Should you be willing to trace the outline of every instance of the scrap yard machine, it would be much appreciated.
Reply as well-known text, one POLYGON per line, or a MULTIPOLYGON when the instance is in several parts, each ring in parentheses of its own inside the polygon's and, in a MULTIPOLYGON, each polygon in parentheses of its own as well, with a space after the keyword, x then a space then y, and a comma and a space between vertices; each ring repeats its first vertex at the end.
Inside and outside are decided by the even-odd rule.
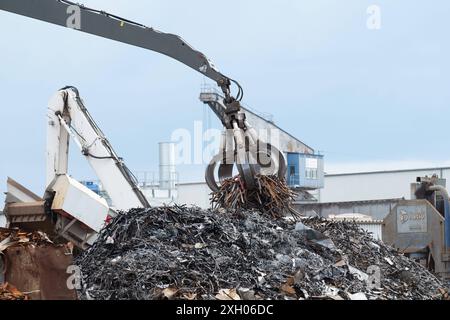
MULTIPOLYGON (((117 210, 125 210, 136 207, 148 207, 149 203, 139 188, 135 179, 123 161, 117 154, 87 110, 75 87, 64 87, 52 98, 48 107, 47 164, 46 190, 43 197, 36 196, 11 178, 8 182, 8 191, 5 212, 9 225, 27 229, 41 228, 71 241, 83 250, 92 244, 109 215, 114 215, 117 210), (71 138, 75 141, 81 152, 94 170, 112 201, 114 207, 110 208, 106 201, 68 175, 68 145, 71 138)), ((160 53, 175 59, 216 82, 222 91, 224 96, 218 115, 224 127, 220 150, 206 170, 206 181, 211 190, 217 191, 219 187, 216 176, 222 181, 232 177, 236 168, 246 189, 256 188, 256 175, 276 175, 283 179, 286 169, 284 155, 279 150, 259 138, 256 131, 248 122, 239 102, 243 99, 243 91, 238 82, 222 74, 206 56, 193 48, 179 36, 165 33, 121 17, 64 0, 0 0, 0 10, 9 12, 142 48, 160 53), (231 94, 232 83, 239 89, 235 97, 231 94)))
POLYGON ((411 190, 412 200, 402 200, 397 204, 383 221, 382 232, 383 241, 411 258, 420 262, 439 276, 450 283, 450 208, 449 195, 445 187, 445 179, 440 179, 436 176, 430 177, 418 177, 416 183, 411 184, 411 190))
POLYGON ((202 53, 196 50, 180 37, 173 34, 164 33, 131 20, 64 0, 0 0, 0 10, 9 12, 94 35, 164 54, 182 63, 214 81, 220 88, 224 95, 220 119, 225 129, 223 136, 222 148, 211 163, 206 172, 206 180, 211 190, 217 190, 217 184, 215 180, 216 173, 221 181, 232 177, 235 166, 248 189, 255 188, 255 176, 260 173, 267 175, 275 174, 283 178, 285 173, 284 156, 273 146, 259 138, 256 131, 248 122, 245 114, 241 109, 240 101, 243 97, 243 90, 238 82, 222 74, 211 61, 202 53), (238 91, 235 98, 231 92, 232 83, 236 85, 238 91), (219 169, 215 172, 217 164, 219 169))

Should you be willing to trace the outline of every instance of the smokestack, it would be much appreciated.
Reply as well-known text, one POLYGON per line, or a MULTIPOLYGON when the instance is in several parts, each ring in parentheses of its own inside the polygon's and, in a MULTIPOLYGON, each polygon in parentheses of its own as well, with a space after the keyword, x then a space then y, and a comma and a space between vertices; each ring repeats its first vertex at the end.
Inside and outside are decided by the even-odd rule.
POLYGON ((172 142, 160 142, 159 145, 159 179, 160 189, 171 190, 175 189, 176 179, 175 153, 175 144, 172 142))

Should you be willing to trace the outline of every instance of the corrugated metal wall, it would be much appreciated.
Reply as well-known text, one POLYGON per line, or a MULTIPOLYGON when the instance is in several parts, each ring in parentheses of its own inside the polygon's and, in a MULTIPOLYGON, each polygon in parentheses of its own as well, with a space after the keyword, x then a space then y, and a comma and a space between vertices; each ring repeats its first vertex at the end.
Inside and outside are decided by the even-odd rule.
POLYGON ((416 177, 436 174, 443 178, 447 178, 450 182, 450 168, 439 168, 435 169, 415 170, 366 173, 350 174, 326 175, 324 188, 320 190, 320 197, 319 201, 324 203, 331 202, 377 200, 399 198, 410 199, 410 184, 416 181, 416 177))
POLYGON ((382 222, 376 223, 365 223, 363 222, 359 223, 357 222, 358 225, 363 229, 371 233, 372 233, 373 238, 377 240, 382 240, 382 222))
POLYGON ((322 217, 327 218, 331 215, 349 214, 350 213, 361 214, 369 216, 376 220, 383 220, 398 203, 402 199, 387 199, 385 200, 359 201, 351 202, 320 203, 302 204, 295 204, 295 208, 306 215, 310 216, 316 214, 322 217))
MULTIPOLYGON (((346 206, 334 206, 330 204, 322 207, 323 215, 356 212, 370 215, 377 219, 383 219, 389 212, 392 205, 396 203, 397 199, 403 198, 410 199, 410 184, 413 183, 418 176, 432 175, 435 173, 444 178, 449 179, 448 185, 450 185, 450 168, 437 169, 417 170, 372 173, 365 173, 349 175, 333 175, 325 176, 325 185, 324 189, 320 189, 319 196, 319 200, 321 203, 375 200, 384 200, 379 203, 358 204, 356 207, 350 203, 346 206)), ((196 183, 179 184, 179 196, 178 203, 196 204, 204 208, 209 208, 209 190, 205 182, 196 183)))

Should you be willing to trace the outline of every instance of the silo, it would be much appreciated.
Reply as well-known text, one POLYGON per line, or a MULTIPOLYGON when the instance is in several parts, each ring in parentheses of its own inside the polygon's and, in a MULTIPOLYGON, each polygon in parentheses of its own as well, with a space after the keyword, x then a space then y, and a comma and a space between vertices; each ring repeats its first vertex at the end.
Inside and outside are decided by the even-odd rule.
POLYGON ((159 145, 159 179, 160 189, 169 190, 175 189, 176 179, 175 150, 175 144, 172 142, 160 142, 159 145))

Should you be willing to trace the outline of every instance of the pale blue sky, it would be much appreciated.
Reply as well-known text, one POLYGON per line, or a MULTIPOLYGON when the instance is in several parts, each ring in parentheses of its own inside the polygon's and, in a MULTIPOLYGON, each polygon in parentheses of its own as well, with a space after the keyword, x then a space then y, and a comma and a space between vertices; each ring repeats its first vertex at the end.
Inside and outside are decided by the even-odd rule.
MULTIPOLYGON (((163 31, 177 34, 212 59, 223 73, 240 81, 245 90, 245 103, 261 111, 273 114, 277 124, 325 155, 327 171, 381 169, 389 167, 411 167, 450 164, 447 132, 450 115, 450 47, 449 43, 450 19, 450 2, 443 0, 381 0, 377 1, 355 0, 338 1, 326 0, 237 1, 85 0, 84 4, 126 17, 163 31), (368 30, 366 8, 373 4, 380 5, 382 30, 368 30)), ((2 139, 0 151, 0 191, 4 191, 7 175, 15 178, 41 195, 45 178, 45 148, 46 106, 49 98, 57 89, 70 84, 78 87, 89 109, 118 152, 133 170, 157 170, 158 142, 168 140, 173 130, 180 128, 193 129, 194 120, 205 120, 205 108, 197 98, 204 79, 201 75, 177 62, 158 54, 0 11, 0 96, 0 127, 2 139)), ((80 179, 94 177, 87 164, 78 154, 71 154, 70 173, 80 179)), ((202 181, 202 166, 179 167, 181 181, 202 181)))

